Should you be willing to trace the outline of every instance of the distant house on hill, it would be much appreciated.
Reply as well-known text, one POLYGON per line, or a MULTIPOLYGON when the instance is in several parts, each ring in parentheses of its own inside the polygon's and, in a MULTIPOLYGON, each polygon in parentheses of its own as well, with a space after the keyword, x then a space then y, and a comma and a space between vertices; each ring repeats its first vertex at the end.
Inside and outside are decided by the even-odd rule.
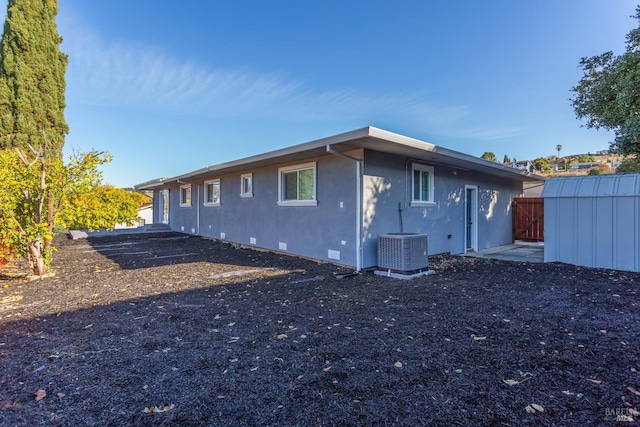
POLYGON ((576 170, 589 169, 590 169, 599 165, 599 163, 597 162, 586 162, 582 163, 574 163, 570 165, 570 169, 576 170))
POLYGON ((153 203, 149 203, 142 206, 138 209, 138 221, 132 225, 122 224, 116 224, 115 229, 124 229, 129 228, 144 227, 145 225, 149 225, 153 224, 153 203))
POLYGON ((534 169, 533 162, 529 160, 524 160, 522 161, 515 161, 511 163, 511 167, 528 172, 533 173, 534 169))

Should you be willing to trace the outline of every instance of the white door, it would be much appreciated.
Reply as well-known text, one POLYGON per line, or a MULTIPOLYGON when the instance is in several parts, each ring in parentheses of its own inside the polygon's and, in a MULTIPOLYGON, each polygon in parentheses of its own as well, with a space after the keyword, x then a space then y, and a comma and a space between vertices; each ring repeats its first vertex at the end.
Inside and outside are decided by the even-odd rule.
POLYGON ((478 216, 478 186, 465 185, 465 252, 478 250, 478 246, 477 242, 478 236, 478 230, 477 226, 478 216))
POLYGON ((165 224, 169 224, 169 190, 161 190, 160 193, 160 207, 161 223, 165 224))

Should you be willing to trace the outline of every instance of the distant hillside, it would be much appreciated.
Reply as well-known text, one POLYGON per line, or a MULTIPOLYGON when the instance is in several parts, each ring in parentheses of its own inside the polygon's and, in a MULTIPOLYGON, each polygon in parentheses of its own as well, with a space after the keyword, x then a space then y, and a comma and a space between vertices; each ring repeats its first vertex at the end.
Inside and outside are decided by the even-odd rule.
POLYGON ((604 173, 615 173, 615 169, 625 157, 620 155, 610 154, 603 154, 599 155, 589 154, 579 154, 575 155, 563 156, 558 159, 557 156, 551 156, 546 158, 552 170, 548 171, 535 171, 535 173, 550 177, 584 176, 589 174, 590 168, 595 167, 602 168, 604 173), (590 162, 594 166, 589 166, 590 162), (558 165, 556 169, 553 165, 558 165), (567 164, 565 168, 565 161, 567 164))

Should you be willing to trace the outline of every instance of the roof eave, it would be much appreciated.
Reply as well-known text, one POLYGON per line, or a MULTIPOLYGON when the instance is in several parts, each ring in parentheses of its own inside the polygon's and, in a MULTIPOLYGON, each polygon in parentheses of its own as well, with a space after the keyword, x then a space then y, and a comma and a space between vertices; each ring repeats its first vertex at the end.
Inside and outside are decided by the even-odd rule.
POLYGON ((416 155, 431 152, 440 157, 455 159, 465 164, 469 168, 476 168, 482 171, 489 171, 497 175, 506 176, 525 181, 543 181, 547 178, 538 175, 492 162, 470 155, 438 146, 431 143, 373 127, 369 126, 359 129, 264 153, 203 168, 173 177, 159 179, 136 185, 135 189, 150 189, 171 184, 179 184, 202 179, 211 176, 258 165, 266 165, 276 163, 280 160, 293 159, 306 152, 324 152, 325 147, 342 144, 346 147, 384 151, 383 143, 388 142, 415 151, 416 155))
POLYGON ((493 169, 524 178, 527 180, 536 181, 545 181, 547 178, 543 176, 528 172, 527 171, 507 166, 478 157, 473 156, 463 153, 438 146, 434 151, 441 154, 467 162, 483 167, 489 167, 493 169))
POLYGON ((187 181, 194 178, 199 178, 209 173, 236 168, 240 166, 252 164, 257 164, 284 157, 324 147, 331 145, 359 139, 369 136, 369 127, 365 127, 360 129, 320 139, 259 154, 203 168, 174 177, 165 179, 164 184, 175 183, 180 183, 180 181, 187 181))
POLYGON ((133 189, 138 190, 151 190, 157 187, 163 186, 166 182, 166 178, 159 178, 152 180, 148 181, 138 184, 134 185, 133 189))

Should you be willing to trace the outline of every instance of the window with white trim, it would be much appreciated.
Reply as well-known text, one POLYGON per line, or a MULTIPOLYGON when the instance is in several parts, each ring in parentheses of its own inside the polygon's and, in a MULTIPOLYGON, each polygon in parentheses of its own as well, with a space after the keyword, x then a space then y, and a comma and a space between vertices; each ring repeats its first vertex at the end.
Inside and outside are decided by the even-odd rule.
POLYGON ((180 206, 182 207, 186 207, 191 206, 191 185, 189 184, 187 185, 182 185, 180 188, 180 206))
POLYGON ((253 197, 253 175, 252 173, 248 173, 246 174, 242 174, 241 177, 241 194, 240 192, 241 197, 253 197))
POLYGON ((204 206, 220 206, 220 179, 215 179, 213 180, 205 181, 204 186, 204 206))
POLYGON ((412 164, 412 205, 417 205, 434 204, 434 167, 421 164, 412 164))
POLYGON ((316 162, 309 163, 279 168, 279 197, 278 204, 282 206, 317 206, 316 193, 316 162))

